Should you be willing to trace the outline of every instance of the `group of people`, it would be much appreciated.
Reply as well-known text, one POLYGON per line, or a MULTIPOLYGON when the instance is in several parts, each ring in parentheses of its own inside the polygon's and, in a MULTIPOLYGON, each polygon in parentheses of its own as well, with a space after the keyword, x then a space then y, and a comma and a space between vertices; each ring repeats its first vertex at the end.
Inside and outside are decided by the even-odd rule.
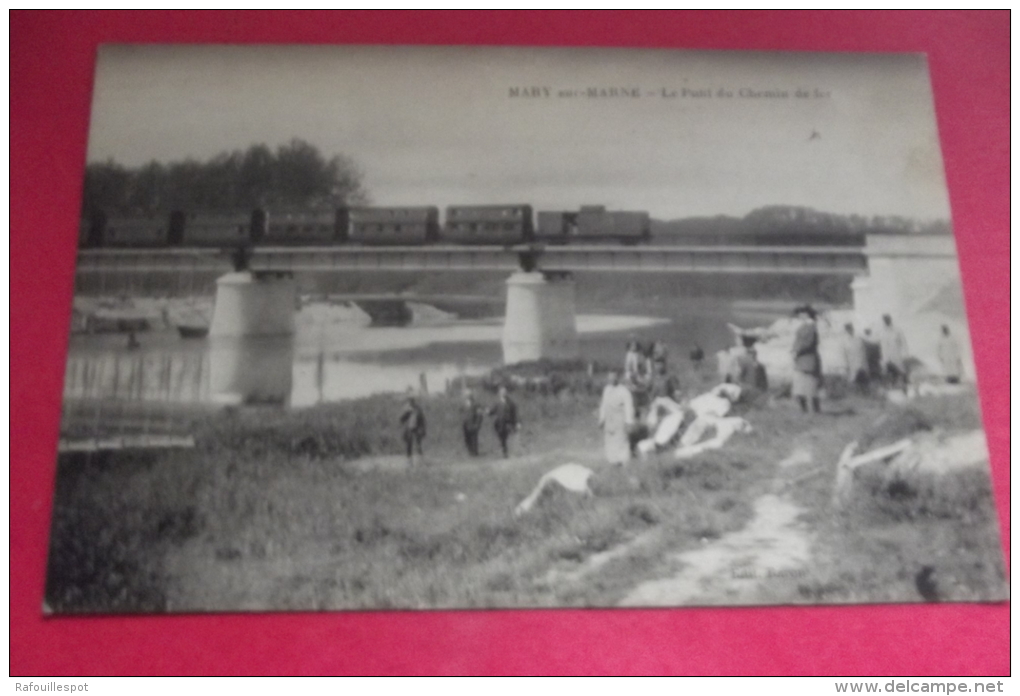
POLYGON ((726 418, 733 404, 741 399, 745 391, 740 385, 723 383, 698 396, 689 399, 681 397, 675 389, 656 397, 646 404, 638 405, 633 387, 621 381, 619 373, 610 372, 603 392, 599 410, 599 425, 603 432, 605 457, 608 463, 622 465, 630 461, 635 449, 644 457, 650 453, 667 447, 679 437, 681 446, 674 452, 678 458, 686 458, 705 450, 720 447, 736 432, 746 432, 750 430, 749 424, 741 418, 726 418), (708 442, 698 442, 712 428, 717 436, 708 442))
POLYGON ((769 382, 766 368, 759 360, 755 344, 760 338, 754 331, 740 330, 731 325, 731 329, 735 330, 738 345, 726 353, 728 364, 722 375, 724 382, 737 384, 751 393, 764 394, 768 391, 769 382))
POLYGON ((668 349, 662 340, 641 343, 632 335, 626 345, 622 372, 609 372, 600 404, 598 416, 599 425, 603 431, 605 456, 609 462, 619 464, 629 461, 636 443, 635 435, 640 416, 660 400, 676 401, 679 388, 678 380, 668 372, 668 349))
MULTIPOLYGON (((520 424, 516 403, 510 398, 505 387, 499 387, 496 403, 486 408, 479 403, 471 391, 466 392, 460 410, 462 429, 465 445, 469 456, 476 457, 480 455, 479 444, 479 435, 486 416, 492 417, 493 426, 504 458, 509 457, 509 440, 511 435, 519 430, 520 424)), ((425 415, 413 394, 409 392, 399 419, 403 439, 409 466, 416 467, 423 456, 423 443, 427 433, 425 415)))
POLYGON ((890 315, 884 315, 883 320, 883 327, 878 338, 874 337, 870 329, 865 329, 863 336, 857 336, 851 323, 845 324, 842 345, 843 355, 846 366, 846 377, 848 382, 856 387, 859 393, 867 393, 872 384, 882 384, 894 388, 903 386, 907 383, 909 376, 907 365, 907 345, 903 332, 893 325, 890 315))
MULTIPOLYGON (((902 330, 894 324, 890 314, 882 316, 882 325, 875 337, 868 328, 861 337, 856 334, 852 323, 845 324, 841 347, 846 366, 846 380, 855 386, 859 393, 868 393, 874 383, 890 389, 906 389, 910 378, 907 341, 902 330)), ((793 310, 799 324, 795 334, 792 352, 794 361, 793 394, 805 413, 810 405, 811 411, 820 412, 819 390, 821 385, 822 366, 819 351, 819 339, 814 309, 806 305, 793 310)), ((943 324, 937 350, 943 376, 947 383, 956 384, 962 379, 963 365, 961 347, 947 325, 943 324)))
POLYGON ((679 387, 678 380, 668 371, 668 350, 664 342, 657 340, 645 343, 639 342, 632 336, 626 345, 623 370, 615 375, 618 383, 627 389, 639 410, 644 408, 657 398, 664 396, 672 397, 679 387))
POLYGON ((656 375, 666 374, 668 358, 668 351, 664 342, 658 340, 642 344, 632 337, 627 343, 624 364, 624 379, 632 384, 637 385, 650 383, 656 375))
MULTIPOLYGON (((626 346, 622 371, 608 374, 599 409, 598 420, 604 435, 605 456, 612 464, 629 462, 635 444, 634 435, 640 415, 661 400, 680 404, 678 380, 668 372, 668 351, 666 345, 658 340, 643 344, 631 337, 626 346)), ((845 324, 842 345, 847 380, 863 394, 869 392, 874 383, 890 388, 905 388, 909 379, 907 342, 904 335, 887 314, 876 337, 868 330, 857 336, 851 323, 845 324)), ((797 323, 792 348, 793 367, 792 394, 804 413, 821 411, 822 364, 816 311, 809 305, 801 305, 792 312, 797 323)), ((469 456, 480 457, 479 438, 486 416, 490 417, 503 457, 509 457, 509 439, 520 427, 517 405, 508 395, 506 387, 499 387, 496 404, 484 407, 471 391, 466 391, 459 410, 465 447, 469 456)), ((732 358, 724 379, 738 389, 742 401, 754 401, 755 396, 768 392, 768 374, 758 359, 754 344, 763 337, 753 331, 732 327, 737 337, 738 347, 728 353, 732 358)), ((424 414, 413 395, 409 395, 399 419, 409 462, 413 467, 421 456, 426 430, 424 414)), ((947 325, 942 325, 938 353, 946 383, 957 384, 962 377, 963 363, 959 344, 947 325)), ((697 368, 704 354, 698 346, 691 358, 697 368)))
POLYGON ((501 386, 498 390, 497 402, 486 409, 477 401, 473 393, 469 389, 465 394, 460 410, 464 441, 468 454, 473 457, 480 456, 479 445, 479 435, 486 415, 491 416, 493 420, 493 428, 499 442, 503 458, 509 457, 509 437, 520 429, 520 424, 516 403, 509 397, 506 387, 501 386))

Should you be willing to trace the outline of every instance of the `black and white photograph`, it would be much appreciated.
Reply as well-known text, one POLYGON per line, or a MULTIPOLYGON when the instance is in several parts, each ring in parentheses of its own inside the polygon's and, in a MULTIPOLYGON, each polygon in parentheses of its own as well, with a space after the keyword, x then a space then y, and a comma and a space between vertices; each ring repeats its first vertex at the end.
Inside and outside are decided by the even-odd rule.
POLYGON ((62 407, 44 610, 45 614, 778 605, 1002 601, 1008 594, 960 272, 926 59, 923 55, 593 49, 343 46, 105 45, 97 56, 62 407))

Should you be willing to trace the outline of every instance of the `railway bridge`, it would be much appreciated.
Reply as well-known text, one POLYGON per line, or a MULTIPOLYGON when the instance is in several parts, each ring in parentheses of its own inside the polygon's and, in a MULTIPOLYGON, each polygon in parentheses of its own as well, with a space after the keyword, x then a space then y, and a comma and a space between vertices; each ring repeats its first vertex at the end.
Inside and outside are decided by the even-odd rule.
MULTIPOLYGON (((482 270, 512 272, 540 267, 547 272, 597 271, 601 272, 706 273, 842 274, 857 275, 867 273, 865 249, 861 247, 803 246, 641 246, 577 245, 552 246, 528 245, 505 247, 497 246, 431 245, 427 246, 336 246, 314 247, 301 246, 255 247, 247 251, 247 265, 254 271, 325 271, 350 272, 383 270, 417 272, 482 270)), ((231 267, 232 251, 208 248, 161 248, 157 249, 119 248, 86 249, 79 250, 77 273, 125 273, 225 271, 231 267)))
MULTIPOLYGON (((215 302, 209 333, 220 363, 234 365, 220 373, 235 375, 239 384, 244 381, 246 356, 243 338, 293 335, 297 303, 297 273, 436 272, 486 271, 507 274, 506 312, 502 340, 504 363, 509 364, 544 358, 572 358, 578 355, 573 272, 697 274, 821 274, 853 277, 855 310, 864 326, 886 312, 906 320, 919 302, 949 282, 960 282, 953 238, 949 235, 869 236, 864 247, 788 246, 643 246, 577 245, 473 246, 436 245, 407 247, 392 246, 260 247, 238 250, 199 248, 119 249, 81 249, 76 270, 79 277, 97 274, 121 276, 201 272, 218 276, 215 302)), ((222 385, 233 398, 244 400, 244 389, 222 385)))
POLYGON ((227 253, 212 249, 87 249, 80 252, 77 272, 115 274, 210 271, 223 272, 219 277, 210 338, 289 334, 294 332, 295 274, 305 272, 350 273, 384 271, 428 272, 487 271, 509 274, 503 343, 504 361, 508 364, 543 358, 575 358, 578 350, 573 272, 833 274, 858 275, 867 272, 866 259, 860 247, 612 246, 444 246, 414 247, 259 247, 227 253))

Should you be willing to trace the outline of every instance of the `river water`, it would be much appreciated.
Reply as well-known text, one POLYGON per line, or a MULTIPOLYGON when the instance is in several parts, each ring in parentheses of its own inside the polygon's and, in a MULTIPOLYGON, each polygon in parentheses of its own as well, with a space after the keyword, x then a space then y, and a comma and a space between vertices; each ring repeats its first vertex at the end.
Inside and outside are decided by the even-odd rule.
MULTIPOLYGON (((377 327, 353 302, 307 302, 297 314, 294 338, 256 338, 231 341, 181 338, 167 317, 175 311, 136 299, 132 311, 150 312, 152 330, 136 333, 137 345, 129 347, 126 333, 74 333, 70 342, 64 388, 65 426, 73 413, 82 421, 81 405, 86 407, 88 422, 98 422, 109 416, 92 414, 97 403, 107 415, 111 404, 126 414, 220 404, 263 403, 296 408, 354 399, 381 393, 401 393, 410 388, 426 392, 442 392, 458 377, 482 374, 501 363, 502 317, 462 319, 428 305, 412 305, 415 321, 403 327, 377 327)), ((660 339, 666 342, 676 363, 685 362, 688 349, 700 344, 710 362, 712 352, 732 341, 725 323, 737 319, 748 325, 765 321, 760 308, 741 308, 728 305, 649 306, 656 314, 582 314, 576 317, 583 359, 611 364, 622 361, 624 343, 632 336, 644 341, 660 339)))
MULTIPOLYGON (((239 370, 251 393, 295 407, 352 399, 379 393, 400 392, 410 388, 442 392, 451 379, 484 373, 499 363, 502 327, 499 320, 458 320, 454 317, 436 317, 404 327, 374 327, 355 312, 342 307, 335 311, 313 305, 299 313, 295 338, 255 338, 223 343, 212 339, 182 339, 175 330, 157 330, 136 333, 138 346, 129 348, 126 334, 75 334, 71 340, 65 377, 64 401, 87 400, 152 401, 183 403, 209 403, 217 400, 218 385, 238 378, 239 370)), ((604 315, 581 315, 577 319, 579 333, 585 338, 645 329, 667 322, 659 318, 604 315)))

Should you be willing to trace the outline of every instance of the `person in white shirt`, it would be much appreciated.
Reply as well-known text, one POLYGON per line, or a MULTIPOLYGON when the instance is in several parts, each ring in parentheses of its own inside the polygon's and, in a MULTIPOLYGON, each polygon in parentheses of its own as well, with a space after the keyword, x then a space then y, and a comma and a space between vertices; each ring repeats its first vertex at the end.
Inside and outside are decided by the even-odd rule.
POLYGON ((599 423, 604 435, 604 451, 607 461, 612 464, 627 464, 631 457, 630 431, 635 419, 635 413, 632 395, 626 387, 620 384, 618 374, 610 373, 608 377, 608 383, 604 389, 599 411, 599 423))

